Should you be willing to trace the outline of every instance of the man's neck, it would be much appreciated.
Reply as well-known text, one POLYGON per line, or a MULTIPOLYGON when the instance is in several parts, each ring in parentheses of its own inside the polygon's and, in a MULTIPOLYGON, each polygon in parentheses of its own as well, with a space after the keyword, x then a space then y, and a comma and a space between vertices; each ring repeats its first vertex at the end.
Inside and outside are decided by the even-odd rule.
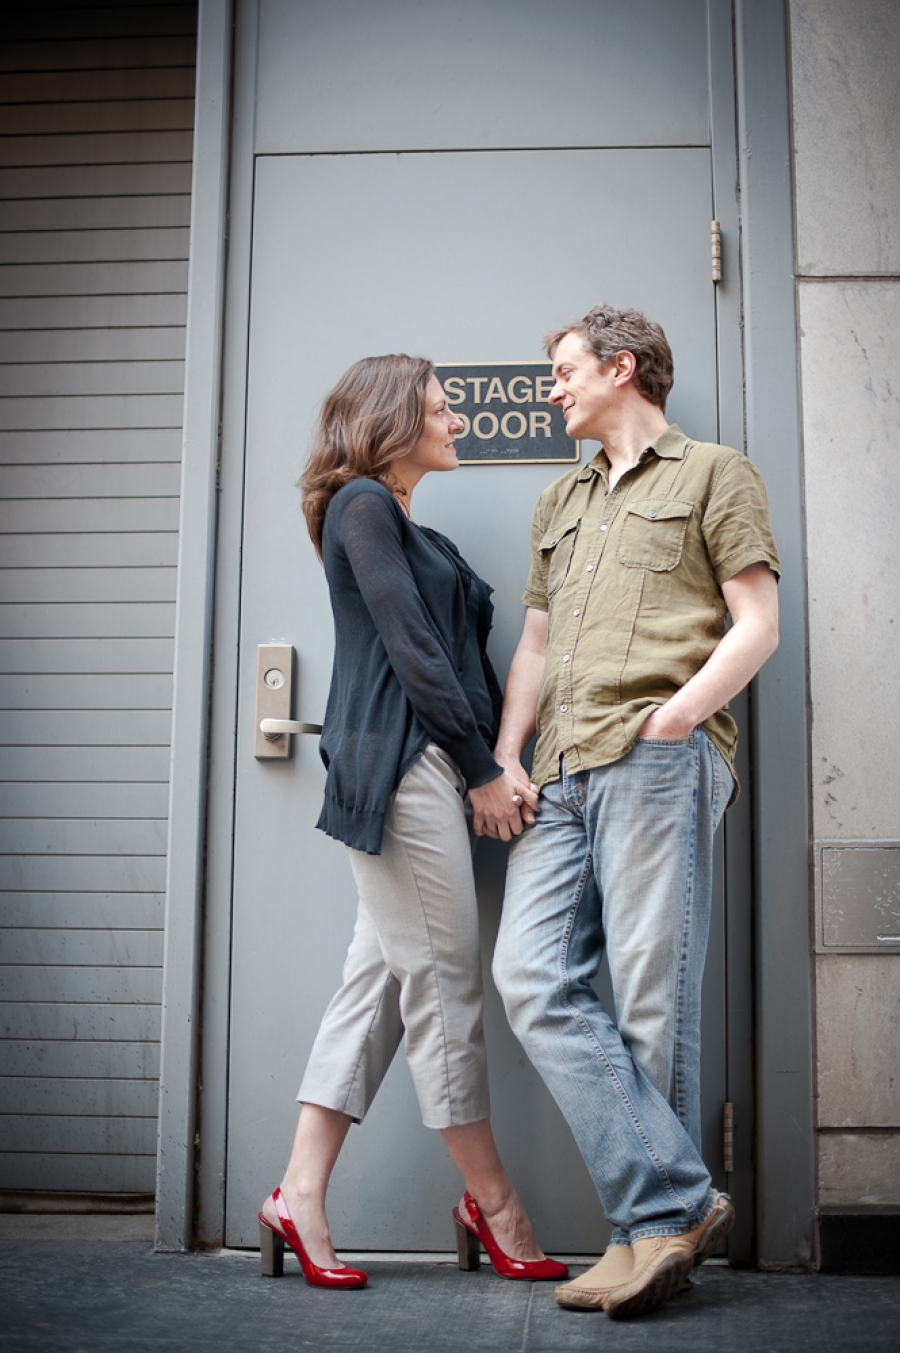
POLYGON ((611 489, 624 474, 638 464, 646 448, 664 432, 669 425, 664 412, 658 407, 641 398, 639 401, 622 410, 619 418, 604 429, 601 435, 604 450, 610 463, 609 482, 611 489))

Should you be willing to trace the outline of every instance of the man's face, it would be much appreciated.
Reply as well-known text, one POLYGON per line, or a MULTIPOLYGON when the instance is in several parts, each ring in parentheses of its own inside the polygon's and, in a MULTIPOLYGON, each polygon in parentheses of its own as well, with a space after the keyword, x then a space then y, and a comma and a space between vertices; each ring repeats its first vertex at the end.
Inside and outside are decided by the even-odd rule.
POLYGON ((553 371, 555 382, 549 396, 549 402, 561 407, 566 424, 567 435, 574 439, 587 438, 603 440, 604 430, 616 391, 616 369, 614 364, 604 367, 586 346, 578 333, 569 333, 561 339, 554 354, 553 371))

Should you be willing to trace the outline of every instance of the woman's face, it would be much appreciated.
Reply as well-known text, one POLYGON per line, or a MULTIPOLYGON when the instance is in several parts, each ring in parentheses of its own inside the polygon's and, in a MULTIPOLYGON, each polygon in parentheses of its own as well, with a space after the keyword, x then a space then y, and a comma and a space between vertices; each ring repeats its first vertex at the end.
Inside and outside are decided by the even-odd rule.
POLYGON ((425 419, 420 437, 408 455, 395 463, 417 473, 417 479, 429 471, 445 471, 457 468, 458 463, 455 446, 455 437, 465 424, 450 408, 440 382, 433 374, 427 384, 425 392, 425 419))

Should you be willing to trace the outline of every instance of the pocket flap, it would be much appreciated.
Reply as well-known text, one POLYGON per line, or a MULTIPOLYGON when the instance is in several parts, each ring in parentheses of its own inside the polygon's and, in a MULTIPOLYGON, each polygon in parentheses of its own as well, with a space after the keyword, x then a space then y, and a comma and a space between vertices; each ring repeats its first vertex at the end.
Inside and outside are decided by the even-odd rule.
POLYGON ((541 551, 554 549, 564 537, 578 527, 582 517, 578 516, 561 523, 556 523, 541 539, 538 547, 541 551))
POLYGON ((675 500, 661 499, 649 499, 628 503, 627 512, 648 520, 662 520, 681 519, 689 517, 693 510, 693 504, 675 500))

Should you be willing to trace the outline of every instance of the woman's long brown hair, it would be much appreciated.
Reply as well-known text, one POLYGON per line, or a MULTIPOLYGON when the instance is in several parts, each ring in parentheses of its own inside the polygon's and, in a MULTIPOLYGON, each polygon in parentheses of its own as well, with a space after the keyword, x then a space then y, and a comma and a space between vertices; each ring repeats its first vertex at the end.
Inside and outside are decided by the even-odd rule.
POLYGON ((303 494, 302 508, 315 549, 321 559, 324 518, 329 503, 338 490, 356 478, 370 478, 385 484, 393 492, 403 492, 388 470, 390 462, 409 453, 421 435, 425 417, 425 388, 435 369, 430 361, 399 353, 362 359, 349 368, 324 400, 309 461, 299 481, 303 494))

